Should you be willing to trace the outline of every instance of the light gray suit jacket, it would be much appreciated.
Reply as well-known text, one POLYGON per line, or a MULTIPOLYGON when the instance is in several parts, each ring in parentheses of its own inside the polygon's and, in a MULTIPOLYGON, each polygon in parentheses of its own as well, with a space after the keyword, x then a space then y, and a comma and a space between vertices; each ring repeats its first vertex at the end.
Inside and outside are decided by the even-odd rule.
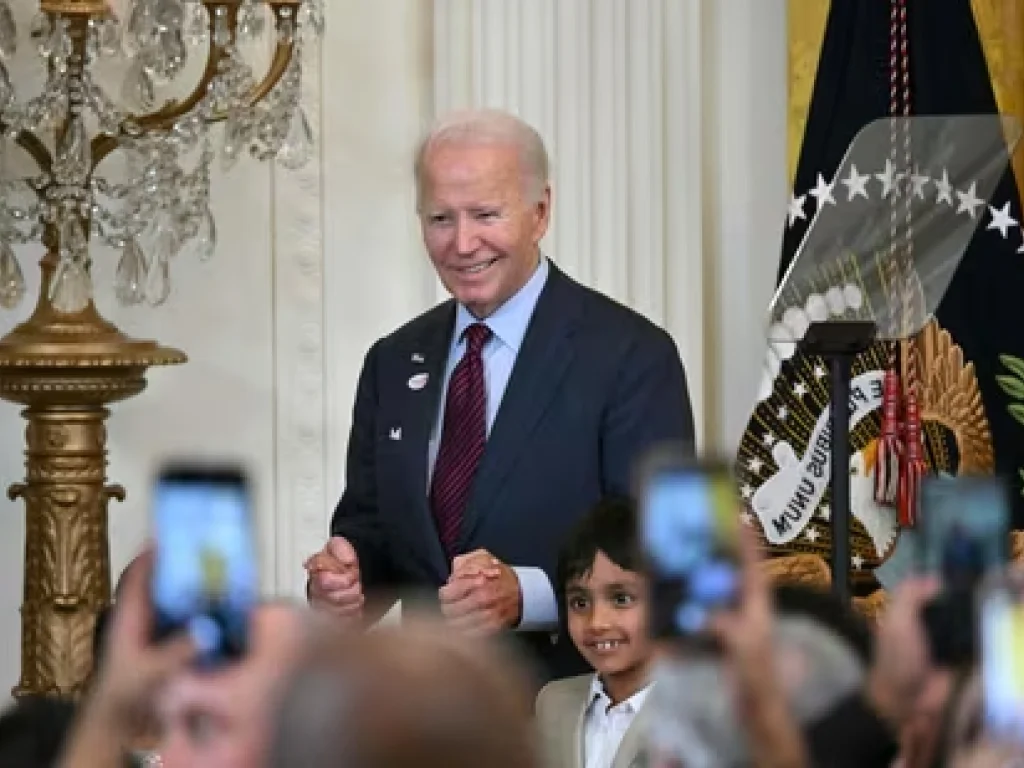
MULTIPOLYGON (((589 703, 593 673, 550 682, 539 693, 536 704, 536 718, 545 768, 585 768, 583 751, 585 712, 589 703)), ((645 705, 639 711, 623 737, 612 764, 612 768, 645 768, 648 762, 644 745, 649 710, 645 705)))

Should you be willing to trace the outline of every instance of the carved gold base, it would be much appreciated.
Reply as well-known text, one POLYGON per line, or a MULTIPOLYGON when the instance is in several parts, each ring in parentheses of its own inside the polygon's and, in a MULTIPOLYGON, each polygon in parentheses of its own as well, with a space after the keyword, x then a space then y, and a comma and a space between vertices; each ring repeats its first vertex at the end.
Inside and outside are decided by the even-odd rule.
POLYGON ((110 498, 124 499, 123 488, 106 485, 106 405, 139 394, 145 387, 145 370, 150 366, 185 362, 184 353, 148 342, 130 339, 101 318, 92 305, 76 315, 60 315, 42 306, 33 317, 0 340, 0 398, 29 406, 22 412, 27 421, 26 482, 13 485, 7 493, 11 499, 22 498, 26 512, 21 675, 14 696, 44 693, 74 698, 81 693, 92 668, 92 637, 97 613, 109 603, 111 586, 106 508, 110 498))

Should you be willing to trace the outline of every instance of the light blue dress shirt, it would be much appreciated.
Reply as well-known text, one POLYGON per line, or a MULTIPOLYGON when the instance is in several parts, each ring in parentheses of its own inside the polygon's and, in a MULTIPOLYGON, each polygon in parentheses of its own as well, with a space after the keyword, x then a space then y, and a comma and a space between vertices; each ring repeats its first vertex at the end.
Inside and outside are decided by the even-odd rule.
MULTIPOLYGON (((549 273, 548 261, 541 255, 538 267, 525 285, 489 317, 483 321, 493 333, 482 352, 487 402, 487 431, 489 435, 530 320, 549 273)), ((557 623, 557 607, 551 582, 542 568, 512 566, 519 579, 523 602, 521 621, 518 628, 522 631, 550 629, 557 623)), ((455 367, 465 352, 467 344, 462 337, 467 326, 479 321, 461 303, 457 308, 454 331, 449 351, 442 392, 446 393, 449 380, 455 367)), ((441 396, 439 412, 429 439, 428 470, 428 482, 433 473, 441 437, 446 397, 441 396)))

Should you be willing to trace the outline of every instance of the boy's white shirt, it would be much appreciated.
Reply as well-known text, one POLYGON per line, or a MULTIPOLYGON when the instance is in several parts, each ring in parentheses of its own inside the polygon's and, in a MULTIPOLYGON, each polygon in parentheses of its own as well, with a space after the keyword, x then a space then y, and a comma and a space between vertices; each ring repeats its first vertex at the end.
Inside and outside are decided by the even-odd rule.
POLYGON ((592 673, 548 683, 538 696, 536 714, 547 768, 589 768, 596 765, 606 768, 629 768, 643 764, 639 760, 644 743, 648 717, 644 704, 651 689, 650 684, 619 706, 613 714, 607 711, 607 697, 600 703, 604 691, 592 673), (598 710, 603 706, 606 717, 602 719, 598 710))
POLYGON ((642 709, 653 683, 649 683, 626 700, 614 705, 605 690, 599 676, 595 674, 592 679, 590 704, 584 710, 583 757, 583 768, 611 768, 622 741, 625 735, 642 709))

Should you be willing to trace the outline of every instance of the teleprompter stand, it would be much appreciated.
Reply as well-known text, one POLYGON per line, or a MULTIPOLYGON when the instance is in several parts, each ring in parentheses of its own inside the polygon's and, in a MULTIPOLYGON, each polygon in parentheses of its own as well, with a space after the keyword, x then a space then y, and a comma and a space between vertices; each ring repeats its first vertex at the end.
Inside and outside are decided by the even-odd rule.
POLYGON ((877 327, 873 321, 851 321, 812 322, 800 344, 800 350, 806 354, 820 356, 828 362, 830 373, 830 420, 831 492, 832 500, 830 520, 831 526, 831 573, 833 592, 845 605, 851 598, 850 581, 850 501, 849 478, 850 453, 849 410, 852 365, 855 357, 869 348, 875 339, 877 327))

